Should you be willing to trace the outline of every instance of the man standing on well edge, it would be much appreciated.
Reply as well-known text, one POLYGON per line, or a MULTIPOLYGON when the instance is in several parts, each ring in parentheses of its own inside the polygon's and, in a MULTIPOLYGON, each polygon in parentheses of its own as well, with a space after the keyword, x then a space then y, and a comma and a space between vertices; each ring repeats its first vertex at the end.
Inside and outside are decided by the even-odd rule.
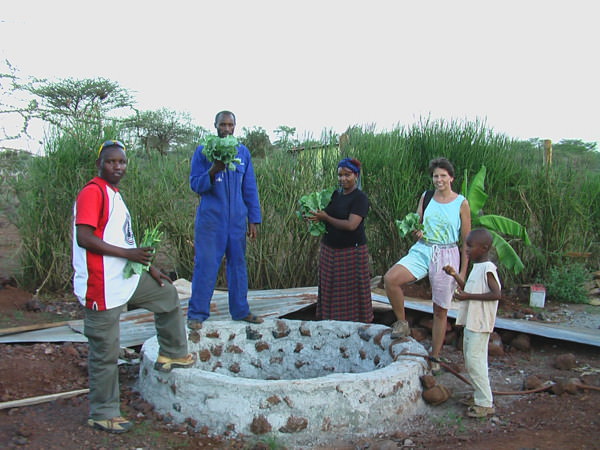
MULTIPOLYGON (((192 281, 192 291, 188 311, 188 327, 193 330, 202 328, 202 322, 210 316, 210 304, 223 255, 226 259, 226 263, 230 314, 234 320, 242 320, 252 323, 260 323, 264 320, 251 313, 247 300, 248 282, 245 254, 246 250, 246 234, 252 241, 257 235, 257 226, 261 221, 261 213, 255 176, 249 150, 240 143, 237 156, 242 161, 236 164, 235 170, 229 170, 222 161, 209 162, 202 152, 203 146, 197 148, 191 161, 190 184, 191 189, 201 196, 195 219, 195 247, 194 270, 192 281)), ((235 115, 229 111, 221 111, 216 115, 214 125, 220 138, 233 135, 236 123, 235 115)))

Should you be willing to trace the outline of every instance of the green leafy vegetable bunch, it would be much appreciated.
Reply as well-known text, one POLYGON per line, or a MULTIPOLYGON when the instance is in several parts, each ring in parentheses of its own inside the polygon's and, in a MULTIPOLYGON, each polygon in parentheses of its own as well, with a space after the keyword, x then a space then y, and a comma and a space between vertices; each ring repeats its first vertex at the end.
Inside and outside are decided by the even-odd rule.
POLYGON ((407 214, 403 220, 395 220, 396 226, 401 237, 404 237, 416 230, 423 230, 424 228, 423 224, 420 221, 420 216, 416 213, 412 212, 407 214))
MULTIPOLYGON (((155 254, 157 245, 161 240, 163 236, 163 232, 158 230, 161 223, 160 222, 151 230, 146 229, 141 242, 140 247, 153 247, 155 254)), ((134 273, 135 274, 141 275, 143 270, 148 271, 151 265, 146 265, 128 260, 124 268, 124 276, 126 279, 131 277, 134 273)))
POLYGON ((209 162, 222 161, 229 170, 235 170, 236 168, 235 163, 240 163, 241 161, 237 156, 237 150, 238 140, 234 136, 229 135, 222 138, 215 135, 209 135, 200 143, 205 146, 202 151, 208 160, 209 162))
MULTIPOLYGON (((328 188, 321 191, 314 192, 303 196, 299 199, 300 209, 297 213, 298 217, 303 218, 312 212, 322 210, 329 204, 332 195, 335 189, 333 188, 328 188)), ((309 222, 309 231, 312 236, 319 236, 325 234, 326 230, 325 224, 322 222, 309 222)))

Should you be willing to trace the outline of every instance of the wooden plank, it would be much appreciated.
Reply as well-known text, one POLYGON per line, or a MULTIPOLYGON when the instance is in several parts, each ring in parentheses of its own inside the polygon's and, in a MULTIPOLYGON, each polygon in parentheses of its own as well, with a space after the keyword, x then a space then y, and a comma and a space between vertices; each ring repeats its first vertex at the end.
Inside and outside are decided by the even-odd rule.
POLYGON ((15 327, 0 329, 0 335, 8 335, 22 332, 38 330, 51 328, 63 326, 68 324, 68 321, 63 321, 61 322, 54 322, 35 324, 15 327))
POLYGON ((10 401, 0 403, 0 410, 4 409, 20 407, 34 405, 54 401, 56 400, 69 398, 80 395, 89 393, 89 389, 87 388, 67 392, 45 395, 10 401))

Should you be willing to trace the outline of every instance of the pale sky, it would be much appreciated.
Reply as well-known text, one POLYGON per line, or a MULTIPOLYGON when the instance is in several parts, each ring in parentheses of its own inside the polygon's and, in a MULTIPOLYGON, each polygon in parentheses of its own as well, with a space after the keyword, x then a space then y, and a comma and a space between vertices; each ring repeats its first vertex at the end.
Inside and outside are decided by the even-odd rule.
POLYGON ((411 126, 423 118, 451 120, 484 120, 489 128, 513 138, 581 139, 587 142, 600 141, 600 94, 598 22, 594 2, 578 0, 563 2, 515 0, 396 1, 388 0, 287 0, 171 1, 106 0, 102 2, 55 0, 5 0, 0 10, 0 59, 8 59, 21 76, 55 79, 105 77, 132 91, 141 110, 153 110, 162 107, 191 114, 197 124, 211 130, 215 112, 226 108, 236 112, 238 128, 260 126, 270 133, 280 125, 296 127, 300 137, 307 132, 317 139, 325 128, 340 134, 351 125, 375 125, 380 131, 400 125, 411 126))

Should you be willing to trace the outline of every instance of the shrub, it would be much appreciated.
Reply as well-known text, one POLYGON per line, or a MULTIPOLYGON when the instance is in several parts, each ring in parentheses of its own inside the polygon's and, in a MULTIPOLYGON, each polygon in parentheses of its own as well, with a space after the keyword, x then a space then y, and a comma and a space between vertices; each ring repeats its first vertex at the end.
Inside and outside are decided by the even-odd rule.
POLYGON ((547 290, 548 297, 556 301, 567 303, 588 303, 587 293, 584 285, 591 277, 584 264, 578 263, 560 266, 552 266, 549 270, 548 275, 543 281, 547 290))

